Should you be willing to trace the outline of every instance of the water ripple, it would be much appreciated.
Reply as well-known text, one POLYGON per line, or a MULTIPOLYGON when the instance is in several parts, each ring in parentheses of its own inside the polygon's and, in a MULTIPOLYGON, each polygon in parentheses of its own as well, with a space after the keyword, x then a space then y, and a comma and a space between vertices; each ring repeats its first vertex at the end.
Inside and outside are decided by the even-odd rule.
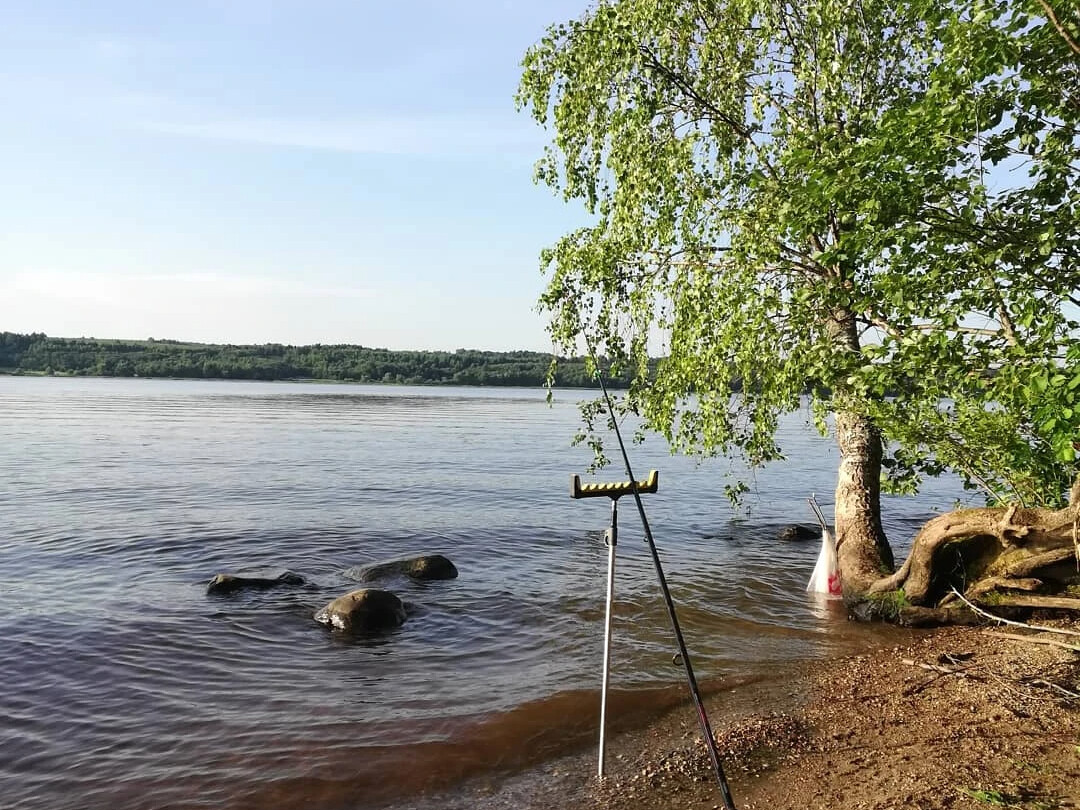
MULTIPOLYGON (((5 641, 0 663, 0 773, 5 805, 27 810, 179 808, 333 808, 399 801, 485 770, 516 767, 592 738, 595 728, 607 556, 602 533, 610 514, 608 502, 570 500, 567 477, 590 463, 588 450, 568 447, 577 422, 573 392, 547 407, 543 392, 240 383, 0 378, 0 541, 0 637, 5 641), (341 638, 313 622, 312 615, 325 602, 358 585, 344 574, 353 566, 427 552, 443 552, 458 564, 459 579, 434 583, 388 582, 412 611, 402 629, 372 640, 341 638), (206 595, 208 579, 221 572, 273 577, 288 569, 306 577, 307 585, 218 597, 206 595)), ((765 665, 871 643, 880 631, 848 625, 802 591, 818 545, 778 542, 779 527, 808 519, 804 497, 830 491, 836 456, 831 444, 807 431, 799 417, 785 425, 782 438, 793 462, 758 474, 748 515, 733 516, 722 493, 721 471, 670 456, 656 443, 634 448, 635 464, 662 469, 661 492, 645 500, 687 637, 703 683, 751 677, 765 665)), ((613 682, 616 723, 683 698, 667 618, 632 503, 623 505, 617 562, 613 682)), ((946 508, 959 492, 944 485, 930 501, 889 501, 888 529, 910 535, 932 508, 946 508)))

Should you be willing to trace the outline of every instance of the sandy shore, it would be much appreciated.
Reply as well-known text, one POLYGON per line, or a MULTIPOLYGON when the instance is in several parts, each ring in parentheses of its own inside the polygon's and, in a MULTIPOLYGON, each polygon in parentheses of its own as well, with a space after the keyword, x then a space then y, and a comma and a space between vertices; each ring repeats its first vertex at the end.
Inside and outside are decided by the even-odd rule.
MULTIPOLYGON (((950 628, 921 634, 912 642, 845 659, 805 664, 758 684, 712 694, 706 701, 737 807, 741 810, 796 808, 1025 808, 1032 810, 1080 807, 1080 654, 1057 646, 1019 641, 987 628, 950 628)), ((616 735, 609 745, 607 776, 602 782, 595 777, 595 750, 583 751, 509 778, 474 783, 437 802, 440 807, 630 810, 636 808, 713 810, 723 804, 701 740, 690 700, 643 728, 616 735)), ((1080 637, 1040 634, 1041 639, 1080 645, 1080 637)), ((1053 623, 1080 632, 1080 623, 1053 623)))

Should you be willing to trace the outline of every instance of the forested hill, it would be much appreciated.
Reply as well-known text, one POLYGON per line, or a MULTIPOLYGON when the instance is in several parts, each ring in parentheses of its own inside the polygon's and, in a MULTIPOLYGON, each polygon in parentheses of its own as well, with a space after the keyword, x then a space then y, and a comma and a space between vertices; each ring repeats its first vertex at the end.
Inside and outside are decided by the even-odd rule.
MULTIPOLYGON (((0 372, 102 376, 270 380, 314 379, 387 383, 508 386, 539 386, 545 383, 552 355, 526 351, 496 352, 463 349, 453 352, 427 351, 395 351, 351 345, 214 345, 162 340, 131 341, 49 337, 43 334, 19 334, 0 331, 0 372)), ((561 387, 593 387, 597 384, 586 372, 583 358, 559 360, 556 384, 561 387)))

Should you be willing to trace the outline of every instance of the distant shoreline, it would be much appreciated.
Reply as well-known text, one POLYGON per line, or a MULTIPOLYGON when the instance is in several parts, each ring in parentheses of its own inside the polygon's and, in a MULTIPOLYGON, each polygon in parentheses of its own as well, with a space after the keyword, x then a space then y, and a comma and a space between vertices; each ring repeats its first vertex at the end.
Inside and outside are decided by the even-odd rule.
MULTIPOLYGON (((0 377, 71 379, 148 380, 190 382, 285 383, 301 385, 333 385, 348 386, 352 385, 398 387, 420 387, 443 388, 461 387, 482 388, 547 388, 545 384, 535 385, 508 385, 422 382, 410 383, 309 378, 255 379, 241 378, 172 377, 162 376, 155 377, 134 375, 128 376, 58 372, 29 371, 6 369, 0 369, 0 377)), ((582 386, 559 385, 552 388, 571 390, 582 386)))
MULTIPOLYGON (((27 334, 0 332, 0 374, 15 376, 110 377, 127 378, 239 380, 450 386, 542 387, 550 384, 557 388, 598 388, 598 383, 588 371, 584 357, 558 358, 554 354, 526 351, 499 352, 461 349, 454 351, 399 351, 355 345, 209 344, 149 339, 145 341, 51 337, 41 333, 27 334)), ((619 380, 612 380, 611 387, 622 387, 619 380)))

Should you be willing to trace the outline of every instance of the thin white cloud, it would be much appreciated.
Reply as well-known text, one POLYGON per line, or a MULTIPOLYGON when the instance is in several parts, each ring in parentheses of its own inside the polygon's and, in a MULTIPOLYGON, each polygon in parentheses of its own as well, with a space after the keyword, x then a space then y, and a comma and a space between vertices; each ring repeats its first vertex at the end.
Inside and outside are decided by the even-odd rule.
POLYGON ((115 303, 119 299, 140 302, 144 305, 163 304, 183 298, 205 296, 242 301, 263 297, 302 299, 369 299, 377 294, 375 290, 364 287, 310 283, 288 278, 203 272, 136 274, 132 273, 80 272, 34 270, 14 273, 0 288, 9 296, 32 295, 94 303, 115 303))
POLYGON ((395 348, 431 349, 469 347, 496 349, 549 347, 541 320, 530 308, 530 298, 491 296, 469 290, 452 290, 402 278, 368 287, 297 277, 276 277, 194 272, 154 274, 26 270, 0 277, 0 327, 17 332, 40 332, 63 337, 136 338, 156 337, 207 342, 255 343, 354 343, 395 348))
MULTIPOLYGON (((226 112, 219 106, 208 106, 133 86, 125 88, 101 79, 7 74, 0 68, 0 119, 71 121, 83 126, 140 132, 149 135, 262 146, 362 154, 449 157, 489 156, 507 152, 533 157, 542 149, 543 135, 526 116, 516 114, 510 109, 494 112, 478 110, 455 114, 396 114, 373 109, 351 116, 285 114, 268 118, 245 114, 238 106, 226 112)), ((96 43, 96 47, 109 49, 109 43, 96 43)))
POLYGON ((139 126, 146 131, 174 136, 271 146, 369 154, 402 155, 484 155, 493 151, 527 149, 535 152, 538 135, 528 126, 509 126, 501 121, 496 122, 478 117, 410 118, 375 117, 368 119, 339 120, 265 119, 222 118, 188 122, 170 121, 148 121, 139 126))
POLYGON ((137 57, 148 54, 152 54, 159 57, 166 47, 163 43, 126 36, 117 36, 113 35, 85 40, 84 50, 93 58, 107 63, 128 62, 137 57))

